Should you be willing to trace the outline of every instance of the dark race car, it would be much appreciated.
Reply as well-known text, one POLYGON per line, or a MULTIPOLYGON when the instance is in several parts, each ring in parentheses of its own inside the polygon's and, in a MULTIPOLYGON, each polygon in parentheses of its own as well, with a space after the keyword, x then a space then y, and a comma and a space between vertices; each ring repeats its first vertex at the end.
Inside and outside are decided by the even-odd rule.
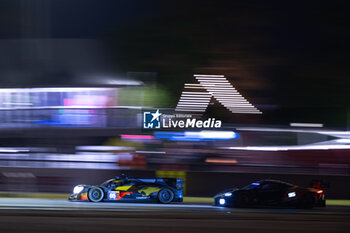
POLYGON ((142 179, 130 178, 124 175, 123 176, 114 178, 106 181, 100 185, 78 185, 74 187, 73 193, 68 199, 72 201, 76 200, 83 201, 99 202, 104 201, 140 201, 144 202, 151 201, 163 203, 178 202, 182 202, 183 198, 183 180, 181 179, 164 178, 146 179, 142 179))
POLYGON ((215 205, 220 206, 244 208, 245 207, 267 207, 271 206, 282 207, 286 207, 290 206, 300 208, 313 208, 314 206, 325 207, 326 204, 325 199, 324 191, 319 189, 311 188, 305 188, 280 181, 274 180, 261 180, 253 183, 240 189, 230 189, 218 194, 214 197, 215 205))

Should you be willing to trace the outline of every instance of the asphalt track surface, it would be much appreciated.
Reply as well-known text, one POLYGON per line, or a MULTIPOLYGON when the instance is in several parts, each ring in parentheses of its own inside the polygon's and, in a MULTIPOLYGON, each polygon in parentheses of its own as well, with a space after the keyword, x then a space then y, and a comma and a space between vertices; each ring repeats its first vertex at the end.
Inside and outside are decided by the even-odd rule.
POLYGON ((350 232, 350 206, 330 206, 326 208, 317 208, 310 210, 286 209, 237 209, 218 207, 207 204, 177 204, 127 203, 103 203, 71 202, 63 200, 37 199, 25 198, 0 198, 0 233, 21 232, 164 232, 168 233, 177 232, 255 232, 277 232, 282 233, 295 232, 350 232))

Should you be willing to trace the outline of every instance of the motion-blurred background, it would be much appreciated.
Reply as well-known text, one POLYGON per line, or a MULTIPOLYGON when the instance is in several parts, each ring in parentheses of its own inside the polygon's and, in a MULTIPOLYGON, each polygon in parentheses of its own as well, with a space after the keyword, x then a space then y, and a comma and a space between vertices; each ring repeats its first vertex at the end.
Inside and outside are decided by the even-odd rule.
POLYGON ((276 1, 130 1, 108 0, 99 1, 85 0, 2 0, 0 7, 0 192, 70 192, 75 183, 100 183, 107 178, 123 173, 136 176, 155 176, 180 177, 186 180, 187 195, 210 196, 226 187, 238 186, 264 178, 274 178, 307 186, 312 179, 323 180, 331 183, 329 195, 336 198, 350 197, 349 187, 344 187, 350 171, 350 145, 349 70, 348 61, 349 47, 348 14, 345 7, 335 2, 330 3, 295 1, 289 3, 276 1), (201 115, 222 120, 222 129, 204 133, 211 136, 204 140, 199 129, 197 136, 190 138, 173 136, 186 134, 187 129, 178 129, 167 133, 142 129, 142 112, 152 110, 173 113, 187 84, 199 84, 193 74, 223 75, 237 91, 263 114, 238 113, 230 110, 213 96, 201 115), (236 132, 238 137, 224 137, 228 132, 236 132))

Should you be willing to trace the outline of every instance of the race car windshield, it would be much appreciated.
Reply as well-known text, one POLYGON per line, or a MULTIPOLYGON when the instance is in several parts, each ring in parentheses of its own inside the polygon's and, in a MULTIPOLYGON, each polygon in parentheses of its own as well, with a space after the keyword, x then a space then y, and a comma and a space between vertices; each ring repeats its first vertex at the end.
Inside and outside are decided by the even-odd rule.
POLYGON ((101 186, 103 186, 107 187, 108 185, 109 184, 116 179, 110 179, 106 181, 101 184, 101 186))
POLYGON ((246 190, 250 190, 256 188, 260 186, 260 183, 256 182, 252 183, 242 188, 242 189, 246 190))

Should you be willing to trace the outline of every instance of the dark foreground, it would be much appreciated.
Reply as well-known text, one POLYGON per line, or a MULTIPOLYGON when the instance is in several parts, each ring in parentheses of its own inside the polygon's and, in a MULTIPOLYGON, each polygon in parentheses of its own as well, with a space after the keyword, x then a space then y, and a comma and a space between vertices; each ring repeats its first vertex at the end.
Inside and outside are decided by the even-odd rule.
POLYGON ((349 232, 350 226, 350 207, 331 206, 325 209, 302 210, 288 209, 230 209, 205 205, 175 204, 167 205, 153 204, 83 203, 72 203, 61 200, 29 199, 18 199, 6 198, 0 200, 0 233, 15 232, 153 232, 217 232, 284 232, 349 232))

